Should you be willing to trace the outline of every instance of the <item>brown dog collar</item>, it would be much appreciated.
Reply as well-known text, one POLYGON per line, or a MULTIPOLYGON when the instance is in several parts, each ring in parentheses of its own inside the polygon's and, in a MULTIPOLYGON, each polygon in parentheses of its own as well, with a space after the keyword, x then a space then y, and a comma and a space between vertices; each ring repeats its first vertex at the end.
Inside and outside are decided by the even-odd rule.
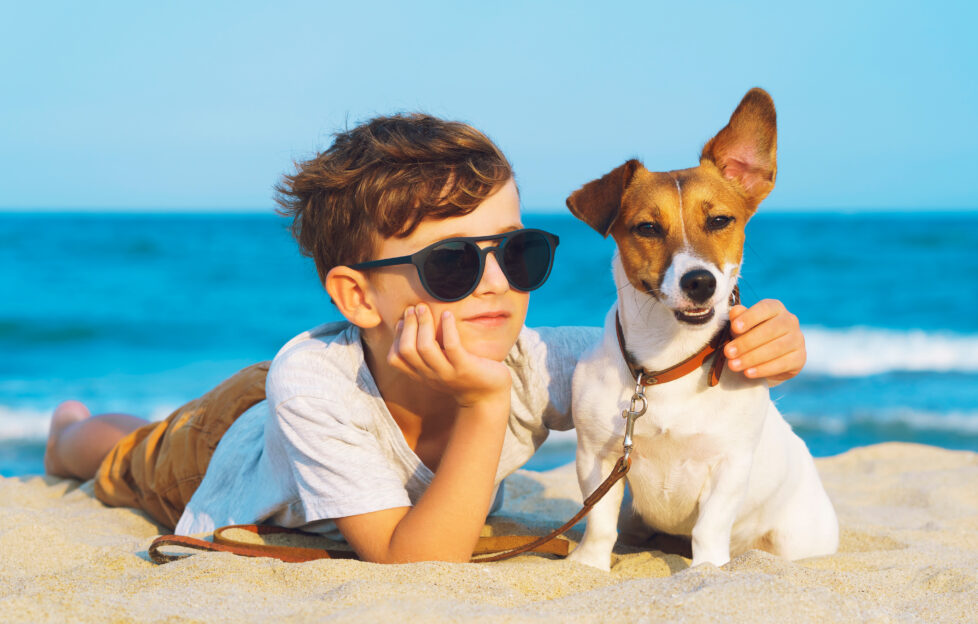
MULTIPOLYGON (((727 359, 723 352, 725 345, 732 340, 732 335, 729 320, 722 329, 705 347, 689 358, 669 368, 659 371, 648 371, 634 364, 626 351, 622 325, 616 311, 616 332, 621 353, 634 379, 643 386, 657 385, 678 379, 699 368, 712 353, 718 352, 710 371, 709 386, 716 386, 719 382, 722 371, 727 359)), ((729 302, 731 306, 740 305, 740 294, 739 285, 735 285, 730 295, 729 302)))
POLYGON ((680 378, 698 369, 712 354, 717 353, 710 371, 709 386, 716 386, 719 382, 726 359, 722 349, 732 338, 729 321, 724 327, 713 339, 698 352, 685 360, 671 367, 657 371, 649 371, 634 364, 626 351, 624 337, 620 319, 616 312, 616 329, 619 346, 627 366, 636 382, 644 386, 660 385, 680 378))

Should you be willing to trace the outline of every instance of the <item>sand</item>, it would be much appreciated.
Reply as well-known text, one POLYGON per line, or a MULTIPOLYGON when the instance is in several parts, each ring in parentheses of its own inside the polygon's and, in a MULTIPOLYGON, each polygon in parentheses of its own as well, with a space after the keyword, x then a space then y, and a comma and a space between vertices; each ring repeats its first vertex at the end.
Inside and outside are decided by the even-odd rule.
MULTIPOLYGON (((719 568, 708 565, 689 568, 689 559, 655 550, 655 546, 676 550, 676 542, 617 548, 611 574, 543 555, 528 555, 506 562, 487 564, 428 563, 385 566, 344 559, 295 564, 216 553, 200 554, 162 566, 149 562, 145 549, 161 529, 137 511, 107 508, 92 497, 91 484, 45 477, 0 478, 0 619, 4 622, 144 622, 354 621, 631 622, 637 621, 826 622, 978 621, 978 454, 892 443, 858 449, 816 462, 841 522, 841 547, 836 555, 794 562, 754 550, 719 568)), ((518 472, 509 479, 503 512, 486 527, 486 533, 539 532, 557 525, 577 511, 580 499, 572 465, 544 473, 518 472)))

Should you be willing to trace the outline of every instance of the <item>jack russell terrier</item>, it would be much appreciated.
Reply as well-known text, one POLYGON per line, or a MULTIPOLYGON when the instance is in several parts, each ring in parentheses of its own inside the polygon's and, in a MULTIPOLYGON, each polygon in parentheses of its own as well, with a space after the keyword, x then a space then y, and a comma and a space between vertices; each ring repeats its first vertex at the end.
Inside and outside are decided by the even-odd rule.
MULTIPOLYGON (((722 342, 741 265, 745 224, 774 186, 776 170, 776 116, 772 98, 762 89, 749 90, 723 129, 704 146, 698 167, 668 172, 651 172, 634 159, 571 194, 566 203, 573 214, 604 236, 612 235, 618 247, 611 266, 619 298, 606 317, 602 340, 579 362, 573 377, 573 418, 578 437, 576 468, 584 496, 594 491, 616 464, 626 425, 625 410, 637 411, 633 394, 643 387, 649 413, 635 420, 631 466, 627 479, 633 498, 624 526, 639 524, 643 531, 692 536, 692 565, 708 562, 720 567, 738 554, 755 547, 792 560, 834 553, 838 544, 838 521, 805 443, 790 429, 770 399, 766 382, 733 373, 723 374, 722 342), (712 368, 707 357, 717 349, 712 368)), ((608 571, 625 487, 620 480, 590 512, 583 540, 569 559, 608 571)))

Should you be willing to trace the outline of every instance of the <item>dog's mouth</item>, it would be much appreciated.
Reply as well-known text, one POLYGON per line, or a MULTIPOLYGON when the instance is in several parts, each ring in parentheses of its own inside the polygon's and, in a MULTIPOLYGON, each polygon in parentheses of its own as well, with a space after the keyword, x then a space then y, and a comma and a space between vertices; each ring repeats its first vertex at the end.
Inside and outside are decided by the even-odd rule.
POLYGON ((706 323, 712 319, 715 314, 715 308, 690 308, 679 310, 673 310, 675 317, 681 322, 693 325, 701 325, 706 323))

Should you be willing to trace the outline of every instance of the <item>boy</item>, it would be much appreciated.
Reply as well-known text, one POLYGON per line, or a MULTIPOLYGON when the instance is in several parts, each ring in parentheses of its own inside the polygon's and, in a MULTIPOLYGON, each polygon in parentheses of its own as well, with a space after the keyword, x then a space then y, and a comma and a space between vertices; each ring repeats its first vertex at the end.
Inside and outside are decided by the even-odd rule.
MULTIPOLYGON (((307 162, 277 190, 302 251, 314 258, 322 282, 347 323, 328 324, 301 334, 285 345, 271 363, 251 366, 157 424, 119 413, 93 417, 81 403, 65 402, 54 412, 45 461, 50 474, 95 480, 96 495, 107 504, 140 507, 181 535, 205 532, 225 524, 265 522, 343 537, 367 561, 468 560, 503 478, 523 464, 553 429, 570 429, 570 379, 577 358, 599 334, 598 328, 523 328, 530 292, 547 280, 557 240, 552 234, 522 228, 518 193, 508 161, 490 140, 469 126, 420 115, 378 118, 341 134, 327 151, 307 162)), ((777 382, 794 376, 805 362, 804 343, 796 319, 775 301, 733 310, 735 339, 727 348, 731 369, 777 382)))

